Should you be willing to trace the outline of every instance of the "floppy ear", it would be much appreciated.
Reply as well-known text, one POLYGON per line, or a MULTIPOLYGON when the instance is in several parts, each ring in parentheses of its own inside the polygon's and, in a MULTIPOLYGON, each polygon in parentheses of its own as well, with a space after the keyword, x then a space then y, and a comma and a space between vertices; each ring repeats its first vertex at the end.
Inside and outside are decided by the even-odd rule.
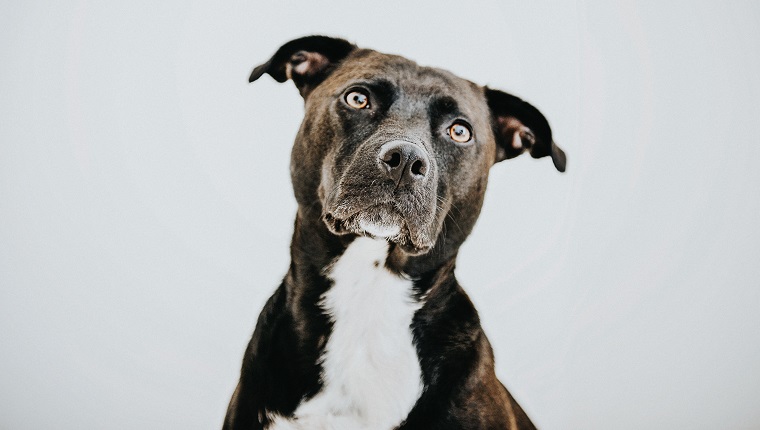
POLYGON ((280 47, 274 55, 267 62, 256 67, 250 75, 249 82, 253 82, 266 73, 272 76, 276 81, 281 82, 292 79, 301 94, 304 98, 309 94, 311 90, 324 80, 340 61, 357 47, 343 39, 332 38, 323 36, 308 36, 293 40, 280 47))
POLYGON ((541 112, 533 106, 519 98, 501 91, 491 89, 486 87, 485 93, 491 113, 497 148, 496 162, 516 157, 526 151, 534 158, 551 156, 553 162, 558 171, 564 172, 566 165, 566 154, 552 141, 552 133, 548 122, 541 112))

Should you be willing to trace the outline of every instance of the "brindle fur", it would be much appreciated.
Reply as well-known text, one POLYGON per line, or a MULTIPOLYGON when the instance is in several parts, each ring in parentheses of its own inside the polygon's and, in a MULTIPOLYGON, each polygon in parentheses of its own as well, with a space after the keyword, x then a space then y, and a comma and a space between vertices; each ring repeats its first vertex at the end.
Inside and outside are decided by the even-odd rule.
POLYGON ((343 40, 312 36, 287 43, 267 62, 253 71, 251 82, 267 72, 280 82, 292 78, 305 100, 305 116, 292 150, 291 176, 298 207, 291 249, 292 262, 286 277, 263 309, 244 357, 240 380, 229 406, 223 429, 264 429, 273 414, 290 416, 302 400, 314 396, 321 388, 319 360, 332 324, 319 305, 320 298, 331 286, 323 270, 340 255, 359 232, 350 217, 358 211, 378 211, 377 204, 392 206, 406 229, 392 241, 386 268, 414 279, 415 293, 425 304, 415 315, 411 326, 422 371, 424 392, 399 429, 530 429, 535 427, 495 375, 492 349, 482 329, 475 308, 453 275, 458 249, 472 230, 481 209, 491 165, 528 151, 533 157, 551 156, 558 170, 564 171, 565 155, 553 142, 547 121, 534 107, 513 96, 475 84, 443 70, 420 66, 405 58, 356 47, 343 40), (376 167, 377 150, 382 144, 398 138, 422 146, 430 155, 429 180, 413 189, 397 190, 376 167), (472 127, 475 141, 473 145, 456 145, 442 132, 451 121, 464 116, 472 127), (357 112, 345 106, 343 96, 353 85, 371 89, 372 112, 357 112), (519 133, 526 148, 516 149, 512 144, 515 132, 519 133))

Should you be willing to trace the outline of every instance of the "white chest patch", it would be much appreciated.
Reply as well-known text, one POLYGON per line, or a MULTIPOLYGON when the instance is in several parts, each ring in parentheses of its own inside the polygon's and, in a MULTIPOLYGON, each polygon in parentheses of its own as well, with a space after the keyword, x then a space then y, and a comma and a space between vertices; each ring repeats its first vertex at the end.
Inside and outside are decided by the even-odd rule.
POLYGON ((322 360, 324 386, 318 394, 298 407, 293 418, 275 416, 267 430, 390 430, 397 426, 406 418, 422 392, 421 371, 410 327, 413 315, 423 304, 411 298, 412 282, 388 271, 384 266, 388 248, 387 242, 359 236, 352 242, 327 274, 335 283, 323 296, 323 308, 333 321, 333 329, 327 342, 322 360))

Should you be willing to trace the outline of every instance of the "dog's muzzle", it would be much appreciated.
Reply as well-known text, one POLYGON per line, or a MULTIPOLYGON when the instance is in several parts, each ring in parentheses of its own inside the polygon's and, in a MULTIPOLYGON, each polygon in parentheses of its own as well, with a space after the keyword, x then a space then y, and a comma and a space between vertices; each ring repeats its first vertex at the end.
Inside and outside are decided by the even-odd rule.
POLYGON ((402 249, 411 254, 421 254, 430 250, 435 243, 436 175, 435 167, 427 151, 420 145, 404 140, 392 140, 370 150, 357 151, 335 186, 326 188, 334 191, 327 194, 323 207, 323 219, 329 230, 335 234, 357 234, 386 239, 399 245, 402 249))

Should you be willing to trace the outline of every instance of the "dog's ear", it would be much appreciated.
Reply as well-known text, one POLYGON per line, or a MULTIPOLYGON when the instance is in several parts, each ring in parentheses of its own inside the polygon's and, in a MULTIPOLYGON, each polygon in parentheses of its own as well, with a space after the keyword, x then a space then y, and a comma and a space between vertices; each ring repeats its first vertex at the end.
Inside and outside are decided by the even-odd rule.
POLYGON ((495 135, 497 146, 496 162, 516 157, 526 151, 534 158, 551 156, 553 162, 558 171, 564 172, 566 167, 566 155, 552 140, 552 132, 547 120, 540 111, 533 106, 519 98, 501 91, 491 89, 486 87, 485 94, 491 113, 491 119, 495 135))
POLYGON ((266 62, 256 67, 250 75, 249 82, 253 82, 266 73, 272 76, 276 81, 281 82, 292 79, 301 94, 305 98, 311 90, 324 80, 335 67, 342 60, 357 47, 346 40, 321 36, 308 36, 293 40, 280 47, 274 55, 266 62))

